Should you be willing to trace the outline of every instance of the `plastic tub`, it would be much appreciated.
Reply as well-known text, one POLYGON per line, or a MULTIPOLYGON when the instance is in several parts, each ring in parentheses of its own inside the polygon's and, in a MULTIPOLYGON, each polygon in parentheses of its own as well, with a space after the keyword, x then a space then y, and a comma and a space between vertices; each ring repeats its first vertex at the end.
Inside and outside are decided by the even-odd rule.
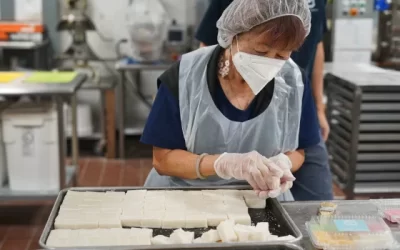
POLYGON ((3 124, 3 133, 5 145, 10 189, 16 191, 55 191, 59 190, 59 172, 60 168, 59 155, 59 144, 57 120, 57 113, 51 104, 45 104, 19 103, 4 111, 1 116, 3 124))
POLYGON ((376 203, 380 215, 385 219, 392 223, 395 223, 400 224, 400 200, 380 200, 380 201, 376 203))
POLYGON ((391 231, 383 219, 378 216, 332 216, 328 217, 313 217, 306 225, 311 240, 314 246, 319 249, 334 249, 338 248, 359 249, 384 249, 389 248, 395 245, 395 241, 391 231))

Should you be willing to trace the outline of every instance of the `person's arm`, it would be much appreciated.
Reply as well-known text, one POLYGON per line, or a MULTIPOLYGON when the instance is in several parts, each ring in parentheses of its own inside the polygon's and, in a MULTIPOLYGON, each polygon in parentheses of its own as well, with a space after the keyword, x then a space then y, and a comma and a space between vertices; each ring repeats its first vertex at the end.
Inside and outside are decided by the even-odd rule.
MULTIPOLYGON (((154 167, 160 175, 171 176, 177 177, 185 179, 198 179, 195 168, 197 159, 198 159, 199 155, 194 154, 184 150, 172 150, 154 147, 153 150, 153 165, 154 167)), ((210 155, 204 157, 201 162, 199 170, 201 175, 205 177, 208 177, 216 175, 214 167, 214 162, 218 159, 219 155, 210 155)))
POLYGON ((300 169, 300 168, 303 164, 305 159, 305 155, 304 150, 301 149, 296 151, 287 153, 286 154, 289 158, 292 164, 292 170, 291 168, 292 173, 294 173, 300 169))
POLYGON ((327 120, 325 112, 325 106, 323 102, 324 89, 323 88, 323 81, 324 73, 323 75, 325 56, 323 43, 322 41, 318 44, 316 53, 312 76, 312 87, 313 95, 315 103, 317 109, 317 113, 322 134, 324 140, 326 141, 328 138, 330 130, 328 121, 327 120))

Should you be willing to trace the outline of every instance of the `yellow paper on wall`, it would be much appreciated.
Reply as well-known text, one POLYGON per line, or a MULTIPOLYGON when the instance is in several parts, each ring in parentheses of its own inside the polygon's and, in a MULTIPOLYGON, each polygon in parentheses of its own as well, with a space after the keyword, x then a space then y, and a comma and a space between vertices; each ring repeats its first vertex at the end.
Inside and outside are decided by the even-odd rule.
POLYGON ((20 72, 0 72, 0 84, 5 84, 10 83, 15 80, 23 76, 26 73, 20 72))
POLYGON ((60 84, 65 84, 69 83, 74 80, 78 73, 74 72, 34 72, 23 82, 27 83, 31 83, 60 84))

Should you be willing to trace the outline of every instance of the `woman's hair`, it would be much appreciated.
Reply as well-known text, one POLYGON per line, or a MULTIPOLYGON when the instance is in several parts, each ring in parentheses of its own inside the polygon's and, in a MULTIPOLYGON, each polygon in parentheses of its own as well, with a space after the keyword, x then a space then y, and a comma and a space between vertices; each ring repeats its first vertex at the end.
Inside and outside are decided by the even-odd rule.
POLYGON ((307 35, 307 31, 305 30, 304 25, 301 20, 297 17, 292 15, 282 16, 271 20, 265 23, 259 25, 253 28, 250 32, 254 32, 256 34, 260 34, 258 35, 263 37, 269 47, 285 50, 296 50, 300 48, 304 42, 307 35))

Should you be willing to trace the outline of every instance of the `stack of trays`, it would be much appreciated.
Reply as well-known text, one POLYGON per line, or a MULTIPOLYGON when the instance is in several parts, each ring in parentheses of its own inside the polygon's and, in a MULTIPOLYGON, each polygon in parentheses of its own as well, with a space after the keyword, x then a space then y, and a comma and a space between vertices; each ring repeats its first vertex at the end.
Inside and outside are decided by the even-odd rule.
POLYGON ((327 75, 325 80, 328 97, 327 113, 331 128, 330 137, 327 144, 330 155, 330 164, 335 180, 351 200, 356 194, 392 193, 400 193, 400 80, 400 73, 368 73, 362 72, 342 73, 334 72, 327 75))

